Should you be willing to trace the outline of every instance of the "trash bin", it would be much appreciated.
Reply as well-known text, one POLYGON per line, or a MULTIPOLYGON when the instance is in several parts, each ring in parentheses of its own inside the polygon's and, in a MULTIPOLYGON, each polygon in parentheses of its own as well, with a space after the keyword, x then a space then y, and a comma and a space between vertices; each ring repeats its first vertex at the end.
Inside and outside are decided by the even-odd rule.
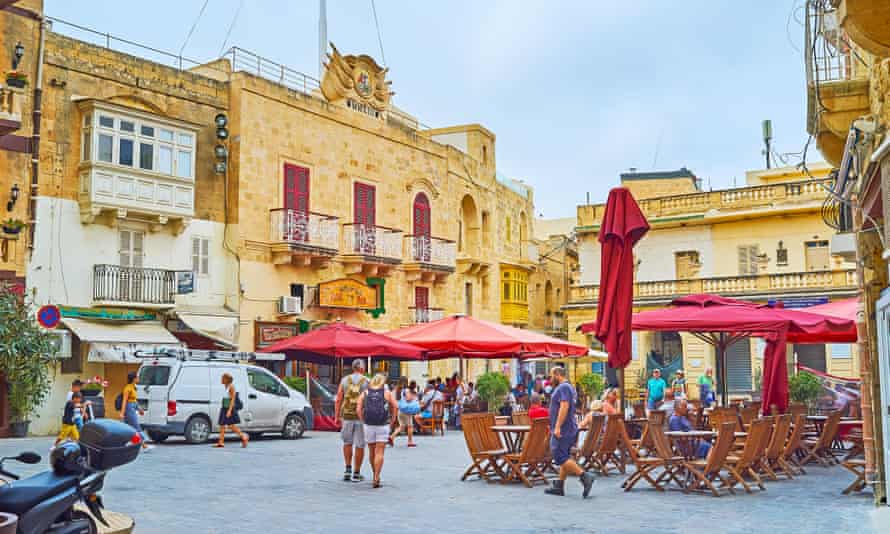
POLYGON ((18 516, 8 513, 0 512, 0 534, 15 534, 17 529, 17 522, 18 516))

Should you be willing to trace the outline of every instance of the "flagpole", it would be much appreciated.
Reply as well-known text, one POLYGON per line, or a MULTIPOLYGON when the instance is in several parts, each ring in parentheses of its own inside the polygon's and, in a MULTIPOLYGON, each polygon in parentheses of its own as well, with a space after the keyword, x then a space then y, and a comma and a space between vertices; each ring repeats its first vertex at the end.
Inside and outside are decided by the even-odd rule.
POLYGON ((319 14, 318 37, 318 58, 319 62, 318 67, 318 77, 319 81, 323 78, 325 57, 328 46, 327 36, 326 5, 326 0, 319 0, 319 14))

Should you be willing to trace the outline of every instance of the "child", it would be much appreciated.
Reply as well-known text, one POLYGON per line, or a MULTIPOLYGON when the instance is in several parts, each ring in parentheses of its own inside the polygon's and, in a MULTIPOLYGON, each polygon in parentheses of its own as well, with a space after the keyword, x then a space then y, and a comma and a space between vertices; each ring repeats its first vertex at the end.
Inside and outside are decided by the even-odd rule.
POLYGON ((82 429, 84 422, 89 419, 86 409, 89 401, 81 403, 81 399, 76 399, 72 398, 72 402, 75 403, 73 420, 76 427, 79 433, 82 429))
POLYGON ((71 400, 67 401, 65 405, 62 420, 62 424, 61 429, 55 442, 54 447, 60 445, 58 444, 67 439, 75 441, 79 440, 79 429, 76 423, 76 413, 79 413, 82 399, 82 395, 79 391, 72 393, 71 400))

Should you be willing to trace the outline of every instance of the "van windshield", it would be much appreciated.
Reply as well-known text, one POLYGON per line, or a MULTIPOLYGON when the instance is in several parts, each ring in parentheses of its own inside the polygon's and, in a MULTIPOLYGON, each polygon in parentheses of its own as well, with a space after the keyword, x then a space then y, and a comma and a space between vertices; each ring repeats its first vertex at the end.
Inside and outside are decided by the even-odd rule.
POLYGON ((148 386, 167 385, 169 380, 170 368, 169 366, 157 365, 145 365, 139 371, 139 385, 148 386))

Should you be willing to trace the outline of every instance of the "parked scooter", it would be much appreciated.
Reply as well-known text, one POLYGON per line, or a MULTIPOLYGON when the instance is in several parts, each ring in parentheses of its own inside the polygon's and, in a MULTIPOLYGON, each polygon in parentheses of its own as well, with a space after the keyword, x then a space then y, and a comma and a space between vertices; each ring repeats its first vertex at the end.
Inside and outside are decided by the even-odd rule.
POLYGON ((94 517, 107 526, 103 513, 103 504, 100 494, 107 471, 130 462, 138 456, 142 442, 142 436, 125 423, 101 418, 83 425, 80 442, 68 442, 61 444, 52 451, 50 461, 52 469, 24 479, 4 470, 3 462, 9 459, 29 464, 37 464, 41 458, 37 453, 25 452, 16 457, 0 459, 0 476, 7 478, 7 483, 0 486, 0 511, 16 514, 18 518, 17 534, 94 534, 99 532, 94 517), (74 507, 81 502, 90 513, 74 507))

